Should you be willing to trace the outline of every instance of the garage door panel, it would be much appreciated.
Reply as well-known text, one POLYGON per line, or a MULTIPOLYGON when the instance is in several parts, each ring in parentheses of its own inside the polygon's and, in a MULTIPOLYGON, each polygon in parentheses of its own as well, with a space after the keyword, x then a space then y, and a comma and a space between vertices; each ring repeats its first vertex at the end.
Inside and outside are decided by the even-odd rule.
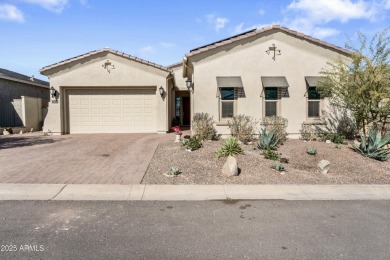
POLYGON ((94 115, 95 114, 96 115, 100 115, 101 113, 101 109, 99 108, 91 108, 91 114, 94 115))
POLYGON ((155 91, 145 90, 69 90, 68 94, 69 100, 69 121, 70 133, 121 133, 144 132, 155 132, 155 91))

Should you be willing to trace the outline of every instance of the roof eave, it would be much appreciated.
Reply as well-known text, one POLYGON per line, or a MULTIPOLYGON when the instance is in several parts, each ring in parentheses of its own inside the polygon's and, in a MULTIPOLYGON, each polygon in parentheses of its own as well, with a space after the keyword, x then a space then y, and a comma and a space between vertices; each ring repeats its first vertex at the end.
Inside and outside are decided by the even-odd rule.
POLYGON ((233 35, 235 36, 206 45, 194 49, 184 56, 188 58, 214 49, 223 47, 241 40, 249 38, 271 30, 279 30, 291 35, 304 39, 315 44, 318 44, 328 48, 332 49, 349 57, 351 56, 353 52, 338 46, 320 40, 299 32, 289 29, 285 27, 281 27, 280 25, 273 25, 264 28, 258 29, 254 31, 249 31, 243 34, 233 35))
POLYGON ((5 76, 0 76, 0 79, 10 80, 11 81, 18 82, 22 83, 36 86, 44 88, 49 88, 49 82, 48 85, 41 84, 36 82, 30 81, 19 79, 14 78, 5 76))
POLYGON ((68 64, 72 62, 84 59, 93 55, 105 52, 113 54, 133 61, 138 62, 144 65, 151 66, 151 67, 165 71, 172 74, 172 70, 168 68, 158 64, 133 56, 127 54, 123 52, 121 52, 106 48, 104 48, 104 49, 92 51, 78 56, 49 65, 40 69, 40 73, 46 76, 51 75, 47 73, 47 72, 51 70, 68 64))

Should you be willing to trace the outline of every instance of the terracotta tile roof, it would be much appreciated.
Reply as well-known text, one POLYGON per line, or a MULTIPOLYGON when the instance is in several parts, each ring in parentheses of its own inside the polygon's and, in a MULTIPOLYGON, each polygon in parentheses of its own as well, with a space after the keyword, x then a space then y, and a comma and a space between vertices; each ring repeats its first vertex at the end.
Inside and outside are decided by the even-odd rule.
POLYGON ((70 63, 74 61, 77 61, 91 56, 97 54, 101 53, 106 52, 131 60, 141 63, 145 65, 154 67, 155 68, 163 70, 163 71, 172 72, 172 70, 167 67, 148 61, 137 57, 126 54, 126 53, 110 49, 111 48, 103 48, 103 49, 92 51, 72 58, 64 60, 54 64, 43 67, 40 71, 43 75, 47 70, 70 63))
POLYGON ((345 54, 346 55, 351 55, 352 52, 346 49, 340 47, 320 40, 304 34, 293 30, 291 30, 285 27, 281 27, 280 25, 273 25, 260 29, 255 29, 227 38, 206 45, 190 50, 190 52, 186 54, 186 57, 194 56, 200 53, 226 45, 243 39, 249 38, 253 36, 260 35, 266 32, 273 30, 278 30, 286 33, 303 39, 323 46, 337 51, 345 54))
POLYGON ((9 80, 13 80, 26 83, 27 84, 38 85, 42 87, 49 87, 49 82, 37 79, 32 76, 29 76, 15 72, 8 70, 0 68, 0 78, 6 79, 9 80))

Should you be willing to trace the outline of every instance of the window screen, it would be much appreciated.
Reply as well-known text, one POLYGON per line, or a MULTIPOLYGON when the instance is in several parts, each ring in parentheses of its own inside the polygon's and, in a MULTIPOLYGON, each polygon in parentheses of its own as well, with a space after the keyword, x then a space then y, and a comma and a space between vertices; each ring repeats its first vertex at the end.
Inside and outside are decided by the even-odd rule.
POLYGON ((234 115, 234 107, 235 93, 235 89, 233 88, 220 88, 221 102, 221 118, 232 118, 234 115))
POLYGON ((269 101, 265 103, 265 115, 266 117, 277 116, 277 102, 275 101, 269 101))
POLYGON ((318 101, 308 101, 308 117, 319 117, 320 115, 320 102, 318 101))

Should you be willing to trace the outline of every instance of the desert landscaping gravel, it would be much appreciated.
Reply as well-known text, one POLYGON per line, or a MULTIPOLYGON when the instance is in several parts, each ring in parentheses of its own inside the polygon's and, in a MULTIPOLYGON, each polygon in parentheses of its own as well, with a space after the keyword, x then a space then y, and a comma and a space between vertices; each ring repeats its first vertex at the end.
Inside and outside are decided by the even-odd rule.
POLYGON ((290 139, 278 148, 278 152, 285 156, 290 157, 289 163, 285 164, 286 172, 281 174, 270 167, 275 161, 264 159, 256 144, 241 146, 246 154, 237 156, 237 160, 240 174, 234 177, 226 177, 221 174, 221 170, 226 158, 217 158, 215 153, 224 141, 204 141, 201 149, 189 153, 181 144, 170 141, 163 142, 158 146, 142 182, 144 184, 390 184, 390 161, 382 162, 362 156, 350 149, 350 145, 343 145, 337 149, 335 144, 316 141, 305 142, 301 140, 290 139), (317 168, 317 164, 323 159, 330 161, 331 165, 327 175, 322 174, 317 168), (164 175, 173 166, 178 167, 182 173, 176 177, 168 177, 164 175), (317 155, 310 155, 305 152, 309 148, 317 148, 317 155))

